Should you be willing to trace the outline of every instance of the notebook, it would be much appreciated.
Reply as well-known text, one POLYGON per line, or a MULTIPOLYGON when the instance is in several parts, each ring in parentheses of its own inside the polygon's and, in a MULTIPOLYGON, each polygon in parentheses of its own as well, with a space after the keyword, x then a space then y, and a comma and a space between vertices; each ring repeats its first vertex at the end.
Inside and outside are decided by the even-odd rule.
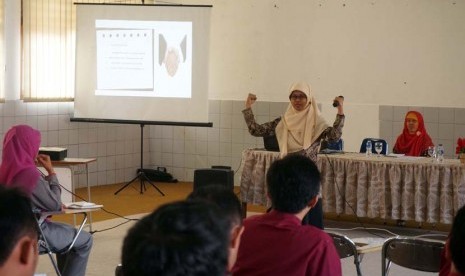
POLYGON ((95 208, 99 208, 103 207, 103 205, 99 205, 91 202, 81 201, 77 202, 74 202, 64 203, 65 207, 69 209, 86 209, 95 208))
POLYGON ((271 135, 273 136, 269 136, 263 137, 263 141, 265 149, 268 151, 274 151, 279 152, 279 145, 277 139, 275 135, 271 135))

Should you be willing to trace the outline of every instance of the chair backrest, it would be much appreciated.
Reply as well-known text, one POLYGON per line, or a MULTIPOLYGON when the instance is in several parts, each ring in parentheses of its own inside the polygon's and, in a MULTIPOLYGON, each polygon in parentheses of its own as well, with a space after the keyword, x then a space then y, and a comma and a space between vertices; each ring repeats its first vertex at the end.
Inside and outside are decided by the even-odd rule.
POLYGON ((332 238, 335 246, 340 258, 341 259, 353 256, 354 258, 354 262, 358 276, 362 275, 360 266, 361 258, 358 253, 357 250, 355 243, 350 239, 346 236, 330 232, 327 232, 332 238))
POLYGON ((383 148, 381 152, 381 154, 383 154, 385 155, 389 153, 388 142, 387 144, 386 140, 377 138, 366 138, 362 141, 360 149, 360 153, 365 153, 366 151, 366 142, 370 140, 372 144, 372 152, 373 154, 377 154, 376 150, 375 149, 375 142, 382 142, 383 144, 383 148))
POLYGON ((344 143, 342 138, 335 142, 330 142, 325 140, 321 142, 321 146, 320 150, 326 150, 339 151, 343 151, 343 145, 344 143))
POLYGON ((441 253, 444 247, 444 242, 440 241, 428 240, 417 238, 396 237, 387 240, 383 245, 382 252, 382 276, 386 276, 388 274, 389 268, 391 262, 403 267, 426 272, 439 272, 440 268, 441 253))
POLYGON ((270 135, 272 136, 264 136, 263 139, 264 146, 267 151, 273 151, 278 152, 280 151, 279 146, 279 144, 276 136, 274 135, 270 135))
POLYGON ((341 259, 352 256, 356 256, 358 254, 357 251, 355 243, 347 237, 343 235, 340 235, 335 233, 327 232, 332 238, 337 251, 341 259))

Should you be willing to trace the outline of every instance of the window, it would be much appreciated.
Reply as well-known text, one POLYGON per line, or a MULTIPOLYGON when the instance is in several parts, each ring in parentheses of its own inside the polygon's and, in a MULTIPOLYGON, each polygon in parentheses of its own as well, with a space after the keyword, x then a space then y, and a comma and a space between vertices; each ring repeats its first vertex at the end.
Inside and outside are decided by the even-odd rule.
MULTIPOLYGON (((74 3, 103 3, 102 0, 85 0, 81 1, 65 0, 22 0, 22 63, 21 98, 25 101, 72 101, 74 97, 74 84, 75 44, 75 7, 74 3)), ((108 3, 114 2, 120 4, 139 4, 143 1, 129 0, 127 1, 115 0, 103 2, 108 3)), ((144 1, 147 3, 154 1, 144 1)))
POLYGON ((74 16, 74 6, 72 0, 22 0, 22 76, 21 99, 28 101, 72 101, 74 92, 74 51, 75 47, 74 28, 75 19, 74 16))

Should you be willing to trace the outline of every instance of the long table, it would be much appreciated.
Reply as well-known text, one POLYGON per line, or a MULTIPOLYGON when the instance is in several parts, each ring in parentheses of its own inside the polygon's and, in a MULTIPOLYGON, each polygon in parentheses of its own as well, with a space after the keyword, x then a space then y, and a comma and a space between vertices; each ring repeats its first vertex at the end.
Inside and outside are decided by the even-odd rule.
MULTIPOLYGON (((378 218, 433 223, 451 224, 458 209, 465 204, 465 168, 457 159, 447 159, 440 163, 434 162, 429 158, 396 157, 376 156, 367 157, 363 154, 357 153, 345 153, 328 155, 320 154, 317 163, 321 173, 323 204, 324 213, 348 214, 352 216, 355 212, 358 217, 378 218)), ((241 199, 244 204, 270 206, 271 202, 267 196, 266 179, 266 172, 273 161, 279 158, 279 153, 252 149, 243 150, 242 161, 244 165, 241 180, 241 199)))

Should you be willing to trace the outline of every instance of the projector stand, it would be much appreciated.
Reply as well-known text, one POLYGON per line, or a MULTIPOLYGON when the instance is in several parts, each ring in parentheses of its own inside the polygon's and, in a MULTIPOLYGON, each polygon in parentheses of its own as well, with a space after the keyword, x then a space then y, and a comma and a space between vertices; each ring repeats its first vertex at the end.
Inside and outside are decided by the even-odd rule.
POLYGON ((140 183, 140 194, 144 194, 142 193, 147 190, 145 182, 147 182, 151 185, 163 196, 165 195, 155 184, 150 181, 148 177, 147 177, 143 168, 143 132, 144 124, 140 124, 141 134, 141 139, 140 148, 141 148, 140 152, 141 154, 140 167, 137 171, 137 176, 130 181, 114 193, 114 195, 116 195, 121 191, 137 180, 139 179, 140 183))

